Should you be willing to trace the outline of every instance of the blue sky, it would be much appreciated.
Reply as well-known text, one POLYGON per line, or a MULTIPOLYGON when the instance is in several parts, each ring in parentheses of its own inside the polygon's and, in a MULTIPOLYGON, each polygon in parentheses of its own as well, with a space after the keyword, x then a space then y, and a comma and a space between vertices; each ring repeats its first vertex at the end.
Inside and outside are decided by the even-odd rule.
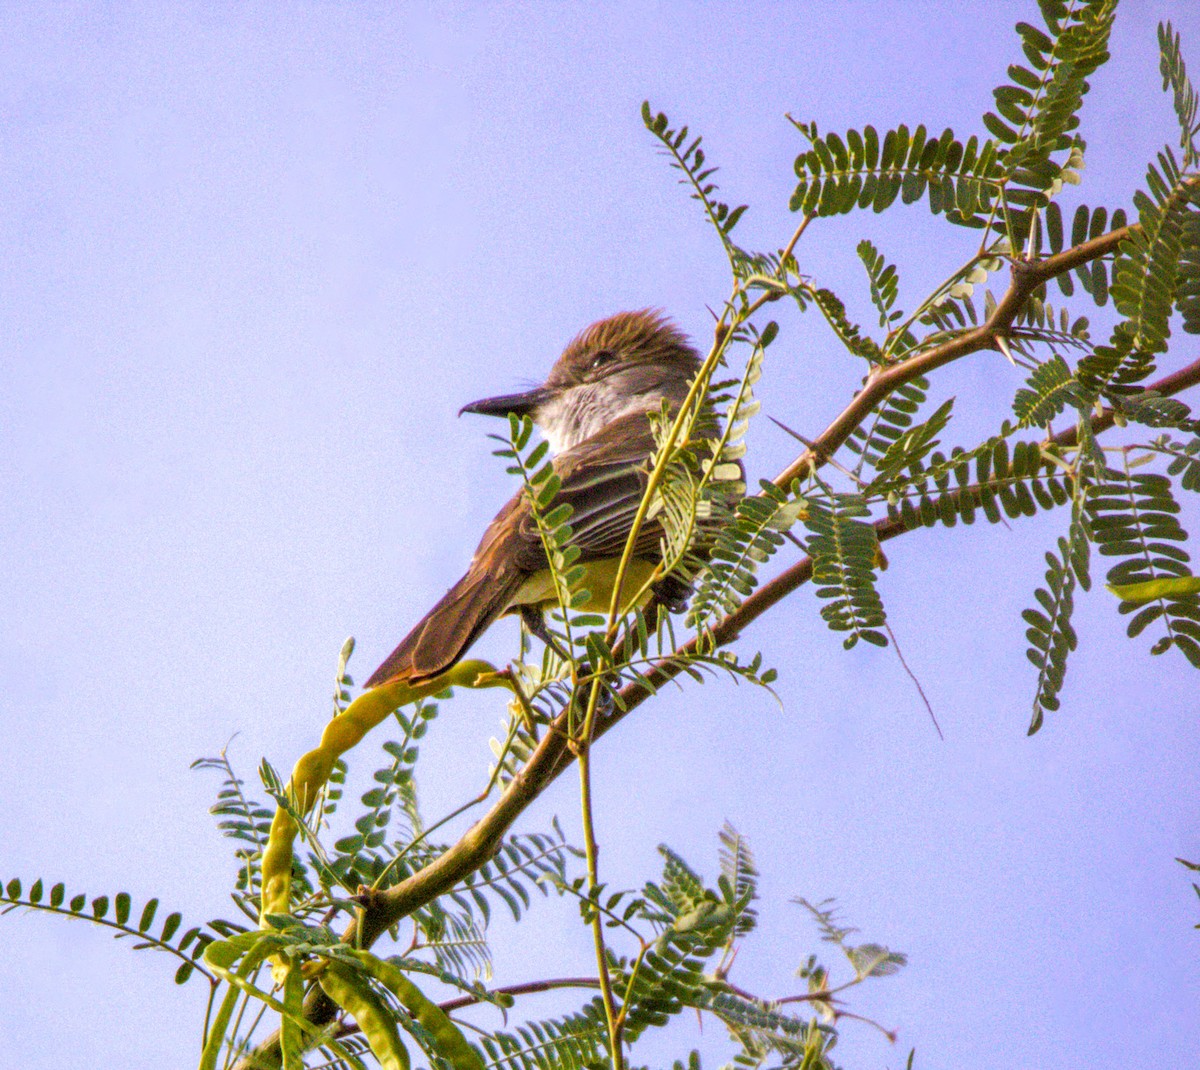
MULTIPOLYGON (((0 877, 63 879, 71 890, 157 896, 193 921, 228 914, 232 856, 206 811, 218 784, 187 764, 226 745, 247 779, 263 755, 284 769, 318 736, 342 639, 359 638, 353 674, 362 680, 462 570, 484 525, 512 490, 490 453, 485 420, 454 417, 463 402, 539 380, 575 331, 614 310, 658 305, 699 340, 727 290, 722 253, 637 117, 643 98, 704 135, 726 196, 752 206, 737 233, 747 247, 779 248, 796 223, 786 209, 798 139, 784 112, 831 129, 921 122, 970 135, 1017 50, 1012 22, 1038 18, 1033 4, 842 3, 711 5, 6 5, 0 12, 1 317, 7 342, 0 368, 0 646, 5 766, 0 877)), ((780 699, 723 683, 687 688, 623 724, 596 755, 603 876, 619 887, 656 873, 655 845, 666 841, 714 877, 717 829, 727 819, 749 837, 763 872, 762 929, 740 956, 735 981, 780 996, 818 937, 789 897, 836 897, 847 920, 911 957, 911 966, 854 1003, 902 1035, 894 1049, 869 1028, 847 1025, 839 1052, 847 1067, 899 1067, 913 1045, 921 1068, 1191 1064, 1200 1059, 1198 904, 1175 855, 1200 859, 1198 678, 1179 658, 1150 659, 1146 640, 1130 643, 1103 590, 1083 599, 1063 707, 1032 740, 1025 737, 1034 682, 1019 621, 1064 518, 1054 515, 1012 525, 923 532, 892 542, 881 586, 893 626, 945 729, 943 743, 891 651, 842 651, 804 590, 741 639, 780 669, 780 699)), ((0 1062, 27 1067, 187 1065, 196 1055, 205 991, 172 987, 169 966, 83 926, 13 915, 4 919, 0 1062)), ((1152 153, 1175 136, 1174 116, 1158 85, 1155 22, 1172 17, 1200 73, 1200 8, 1179 3, 1127 3, 1085 111, 1086 184, 1065 203, 1127 205, 1152 153)), ((915 207, 815 224, 800 247, 801 266, 869 319, 854 243, 868 236, 902 269, 901 301, 913 301, 966 257, 971 241, 915 207)), ((765 411, 812 436, 842 408, 861 372, 813 318, 784 311, 761 394, 765 411)), ((421 800, 432 817, 479 787, 503 709, 486 693, 448 706, 425 742, 421 800)), ((587 970, 590 945, 569 904, 546 903, 521 930, 496 929, 497 983, 587 970)), ((980 354, 947 372, 938 391, 959 396, 962 441, 997 424, 1019 380, 999 355, 980 354)), ((636 1056, 659 1065, 699 1044, 714 1067, 725 1049, 717 1028, 686 1023, 636 1056)), ((526 829, 578 825, 574 778, 566 777, 530 812, 526 829)), ((790 459, 790 442, 764 419, 750 433, 752 474, 773 475, 790 459)), ((512 655, 515 629, 502 625, 479 648, 497 662, 512 655)), ((1177 364, 1196 356, 1190 338, 1177 335, 1177 364)))

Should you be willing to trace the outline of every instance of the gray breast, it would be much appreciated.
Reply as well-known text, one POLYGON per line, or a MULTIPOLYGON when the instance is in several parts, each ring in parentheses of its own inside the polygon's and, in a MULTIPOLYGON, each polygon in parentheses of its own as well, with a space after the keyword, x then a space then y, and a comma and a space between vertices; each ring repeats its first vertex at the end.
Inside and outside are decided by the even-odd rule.
POLYGON ((637 369, 642 375, 614 375, 598 382, 581 384, 568 389, 538 408, 536 423, 556 454, 572 447, 596 434, 613 421, 632 412, 658 411, 664 398, 676 404, 682 401, 687 392, 688 382, 674 377, 664 378, 661 369, 637 369), (646 372, 654 375, 653 381, 646 382, 646 372))

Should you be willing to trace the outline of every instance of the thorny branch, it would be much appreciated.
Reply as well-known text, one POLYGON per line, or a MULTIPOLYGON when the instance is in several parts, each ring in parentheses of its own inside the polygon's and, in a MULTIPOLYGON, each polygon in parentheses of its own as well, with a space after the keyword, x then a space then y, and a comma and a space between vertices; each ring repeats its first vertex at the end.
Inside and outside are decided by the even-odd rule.
POLYGON ((947 341, 892 364, 878 366, 847 407, 814 442, 812 446, 774 481, 782 489, 786 489, 794 479, 808 476, 828 461, 872 410, 898 387, 967 355, 985 349, 999 349, 997 340, 1005 337, 1030 296, 1046 282, 1083 264, 1110 254, 1137 228, 1136 224, 1114 230, 1073 248, 1039 261, 1013 260, 1010 287, 984 323, 947 341))

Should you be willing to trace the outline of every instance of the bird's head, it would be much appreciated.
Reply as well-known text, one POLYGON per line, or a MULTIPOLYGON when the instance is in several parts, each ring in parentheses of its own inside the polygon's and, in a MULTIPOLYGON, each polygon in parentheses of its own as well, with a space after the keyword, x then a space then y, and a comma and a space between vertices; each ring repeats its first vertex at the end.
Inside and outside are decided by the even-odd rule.
POLYGON ((464 406, 461 411, 502 416, 511 413, 531 416, 556 453, 586 440, 617 418, 632 412, 657 410, 663 400, 676 404, 683 401, 701 360, 682 332, 661 313, 651 310, 620 313, 591 325, 570 342, 542 385, 521 393, 483 399, 464 406))

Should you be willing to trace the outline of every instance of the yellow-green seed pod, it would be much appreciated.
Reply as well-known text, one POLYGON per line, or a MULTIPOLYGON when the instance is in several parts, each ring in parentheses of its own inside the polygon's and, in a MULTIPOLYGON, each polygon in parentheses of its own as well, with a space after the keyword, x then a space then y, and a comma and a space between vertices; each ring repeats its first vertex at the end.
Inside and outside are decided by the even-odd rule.
MULTIPOLYGON (((453 686, 483 687, 510 686, 506 677, 485 661, 469 659, 458 663, 445 673, 429 682, 412 687, 403 681, 394 681, 364 692, 325 726, 320 746, 304 755, 295 764, 287 790, 294 806, 300 813, 309 809, 328 780, 337 759, 398 708, 453 686)), ((295 821, 282 809, 277 808, 261 863, 262 889, 261 920, 272 914, 287 914, 290 908, 290 881, 294 839, 298 831, 295 821)))
POLYGON ((356 950, 351 953, 363 966, 369 974, 386 987, 409 1013, 435 1040, 439 1054, 457 1070, 484 1070, 484 1064, 479 1054, 467 1041, 463 1033, 437 1004, 428 999, 412 981, 397 967, 366 951, 356 950))
POLYGON ((341 963, 330 960, 319 978, 322 989, 339 1006, 354 1018, 383 1070, 410 1070, 410 1058, 401 1040, 393 1016, 381 999, 372 991, 369 981, 341 963))
POLYGON ((248 980, 265 957, 279 947, 277 940, 270 934, 254 931, 210 943, 203 954, 203 961, 228 984, 228 989, 213 1018, 206 1038, 198 1070, 215 1070, 218 1058, 224 1045, 234 1010, 242 994, 253 987, 248 980), (231 968, 240 957, 241 961, 235 973, 231 968))
POLYGON ((300 963, 289 957, 287 961, 287 970, 284 982, 284 1005, 288 1012, 281 1019, 280 1036, 283 1070, 304 1070, 303 1054, 304 1050, 302 1030, 299 1023, 303 1018, 303 996, 304 984, 300 963))

